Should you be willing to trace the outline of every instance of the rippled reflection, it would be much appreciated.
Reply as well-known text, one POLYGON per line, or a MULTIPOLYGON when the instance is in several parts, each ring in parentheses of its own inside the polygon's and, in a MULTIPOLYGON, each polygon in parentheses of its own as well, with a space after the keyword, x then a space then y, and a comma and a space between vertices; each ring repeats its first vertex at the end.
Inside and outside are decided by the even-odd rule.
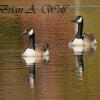
POLYGON ((81 80, 84 74, 84 67, 85 69, 84 62, 84 54, 89 54, 89 55, 93 54, 96 50, 96 46, 97 48, 96 44, 95 46, 70 46, 70 50, 71 48, 75 56, 75 67, 76 65, 75 70, 76 75, 80 76, 80 78, 81 80))
POLYGON ((34 88, 35 82, 35 63, 32 65, 28 65, 28 67, 27 65, 28 69, 27 82, 27 83, 30 87, 32 90, 34 88))
POLYGON ((49 61, 49 56, 41 57, 23 57, 22 55, 22 59, 23 59, 25 64, 26 64, 27 69, 28 68, 27 83, 30 87, 32 89, 34 89, 35 83, 35 76, 36 70, 35 72, 36 64, 39 63, 43 63, 41 62, 46 63, 50 62, 49 61))

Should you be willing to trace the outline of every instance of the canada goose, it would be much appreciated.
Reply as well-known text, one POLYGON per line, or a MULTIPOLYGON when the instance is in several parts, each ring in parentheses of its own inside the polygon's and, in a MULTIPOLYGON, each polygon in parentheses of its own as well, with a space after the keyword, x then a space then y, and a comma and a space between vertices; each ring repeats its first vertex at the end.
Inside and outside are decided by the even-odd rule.
POLYGON ((28 46, 27 47, 22 54, 22 56, 32 57, 30 56, 35 57, 40 57, 41 55, 41 57, 45 56, 49 56, 49 50, 48 49, 49 45, 47 43, 43 43, 40 51, 37 51, 36 48, 35 40, 35 36, 33 28, 28 28, 28 29, 21 33, 21 35, 28 35, 29 39, 28 46))
POLYGON ((69 42, 69 47, 70 45, 73 46, 86 46, 84 45, 92 46, 97 44, 97 42, 93 35, 94 34, 87 34, 83 33, 83 23, 84 25, 83 17, 81 16, 76 16, 74 20, 71 21, 74 22, 78 24, 78 31, 74 38, 70 41, 72 42, 69 42))

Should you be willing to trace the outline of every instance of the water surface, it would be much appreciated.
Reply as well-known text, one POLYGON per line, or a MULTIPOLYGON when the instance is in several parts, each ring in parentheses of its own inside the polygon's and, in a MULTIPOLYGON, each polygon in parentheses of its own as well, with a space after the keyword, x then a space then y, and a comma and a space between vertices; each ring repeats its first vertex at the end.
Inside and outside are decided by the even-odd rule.
MULTIPOLYGON (((64 14, 43 14, 41 13, 33 15, 34 14, 27 14, 15 15, 11 14, 7 15, 8 14, 2 14, 0 17, 0 78, 0 99, 3 100, 58 100, 99 100, 100 96, 99 94, 100 88, 100 83, 99 79, 100 73, 100 67, 99 69, 100 62, 99 57, 100 59, 100 52, 99 54, 100 48, 99 43, 100 39, 99 30, 100 22, 99 24, 100 16, 100 8, 70 8, 67 10, 69 11, 64 14), (74 53, 72 49, 68 48, 68 42, 71 40, 75 33, 75 28, 73 23, 69 22, 76 14, 81 14, 84 18, 84 32, 88 33, 89 32, 93 32, 96 38, 98 43, 97 48, 94 52, 82 53, 84 54, 77 55, 74 53), (23 50, 27 43, 27 37, 22 37, 20 36, 20 32, 24 31, 27 27, 31 27, 30 26, 34 27, 35 32, 36 36, 36 41, 37 45, 41 45, 42 42, 47 42, 49 45, 50 56, 48 62, 41 61, 32 65, 27 65, 22 58, 21 55, 22 50, 23 50), (78 66, 82 67, 82 69, 80 73, 78 69, 78 66)), ((75 2, 79 4, 90 4, 89 0, 83 1, 85 2, 80 2, 78 0, 74 1, 68 1, 68 3, 76 4, 75 3, 75 2)), ((41 4, 41 2, 35 0, 36 4, 41 4)), ((95 2, 91 2, 91 4, 97 4, 96 0, 95 2)), ((17 4, 22 4, 18 0, 17 4)), ((61 3, 58 1, 54 3, 61 3)), ((45 1, 43 1, 43 4, 45 4, 45 1)), ((63 0, 62 3, 66 2, 63 0)), ((10 0, 8 3, 11 1, 13 0, 10 0)), ((100 3, 99 0, 98 3, 100 3)))

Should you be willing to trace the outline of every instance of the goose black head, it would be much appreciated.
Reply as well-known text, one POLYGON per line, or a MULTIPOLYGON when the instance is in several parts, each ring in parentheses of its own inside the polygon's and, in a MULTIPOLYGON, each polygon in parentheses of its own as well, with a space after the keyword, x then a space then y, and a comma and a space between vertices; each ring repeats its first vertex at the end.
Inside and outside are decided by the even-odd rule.
POLYGON ((21 35, 26 35, 31 36, 35 33, 34 32, 33 28, 27 28, 23 33, 22 31, 21 35))
POLYGON ((83 17, 81 16, 77 16, 71 21, 79 24, 83 22, 83 17))

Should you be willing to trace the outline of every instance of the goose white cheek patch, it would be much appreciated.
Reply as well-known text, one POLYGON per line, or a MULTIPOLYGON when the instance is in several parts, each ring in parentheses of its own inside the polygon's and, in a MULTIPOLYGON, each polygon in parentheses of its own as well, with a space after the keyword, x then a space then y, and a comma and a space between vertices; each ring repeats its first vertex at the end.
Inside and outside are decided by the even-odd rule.
POLYGON ((80 19, 76 21, 79 23, 81 23, 82 19, 82 17, 80 17, 80 19))
POLYGON ((31 30, 28 34, 28 35, 32 35, 33 33, 33 29, 31 29, 31 30))

